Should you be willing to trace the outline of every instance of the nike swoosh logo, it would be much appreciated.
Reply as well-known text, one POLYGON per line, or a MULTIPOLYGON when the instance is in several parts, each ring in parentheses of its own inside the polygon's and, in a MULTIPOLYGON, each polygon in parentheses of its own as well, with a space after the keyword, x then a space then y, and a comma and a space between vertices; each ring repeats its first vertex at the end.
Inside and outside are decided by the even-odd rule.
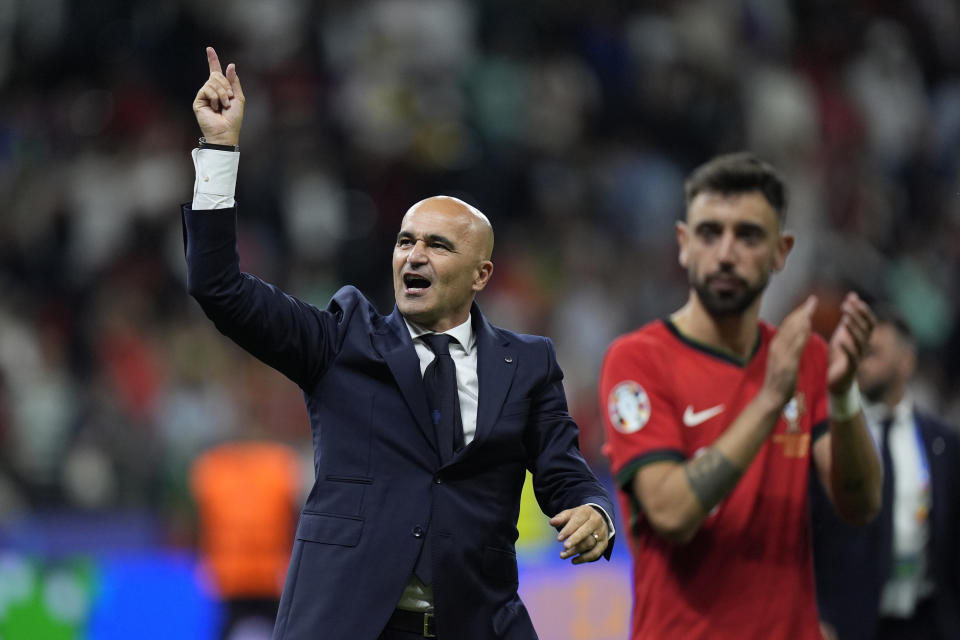
POLYGON ((695 412, 692 406, 687 406, 683 416, 683 423, 688 427, 694 427, 716 416, 723 412, 725 407, 721 404, 701 411, 695 412))

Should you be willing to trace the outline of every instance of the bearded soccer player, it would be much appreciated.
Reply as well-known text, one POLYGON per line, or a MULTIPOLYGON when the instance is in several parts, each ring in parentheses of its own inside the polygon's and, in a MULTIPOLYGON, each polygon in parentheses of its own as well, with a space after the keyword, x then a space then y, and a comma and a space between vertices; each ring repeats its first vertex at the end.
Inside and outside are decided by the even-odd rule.
POLYGON ((828 344, 810 331, 817 300, 812 296, 786 317, 778 329, 758 319, 761 296, 772 273, 782 269, 795 239, 783 230, 787 198, 785 185, 774 168, 748 153, 719 156, 693 172, 686 183, 687 218, 676 225, 680 264, 689 272, 689 301, 667 319, 655 321, 612 342, 603 364, 599 392, 606 416, 606 452, 618 483, 620 506, 628 520, 633 561, 634 600, 631 637, 635 640, 673 638, 820 640, 815 596, 807 499, 811 463, 839 516, 852 523, 867 523, 881 506, 882 466, 862 415, 855 375, 875 321, 871 309, 852 292, 842 302, 842 316, 828 344))

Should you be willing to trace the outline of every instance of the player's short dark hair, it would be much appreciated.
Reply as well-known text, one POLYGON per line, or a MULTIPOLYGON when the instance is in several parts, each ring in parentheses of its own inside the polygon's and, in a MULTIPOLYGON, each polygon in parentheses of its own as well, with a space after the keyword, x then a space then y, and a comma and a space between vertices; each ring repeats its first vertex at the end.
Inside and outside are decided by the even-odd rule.
POLYGON ((737 152, 717 156, 695 169, 688 177, 685 183, 685 197, 687 207, 700 192, 711 192, 725 195, 740 194, 755 191, 762 193, 765 198, 776 212, 780 223, 784 224, 788 200, 787 188, 781 175, 774 167, 750 152, 737 152))

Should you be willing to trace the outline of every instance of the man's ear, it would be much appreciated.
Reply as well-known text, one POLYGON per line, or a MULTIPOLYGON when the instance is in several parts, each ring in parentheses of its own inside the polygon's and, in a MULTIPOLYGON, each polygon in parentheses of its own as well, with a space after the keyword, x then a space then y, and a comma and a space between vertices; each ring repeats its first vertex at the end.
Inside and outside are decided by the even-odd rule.
POLYGON ((685 221, 679 221, 675 223, 676 236, 679 250, 678 255, 678 262, 682 267, 687 268, 688 257, 687 254, 687 244, 689 239, 688 234, 688 228, 685 221))
POLYGON ((787 256, 795 244, 795 238, 790 232, 784 232, 779 236, 773 270, 779 272, 784 268, 786 262, 787 256))
POLYGON ((472 287, 473 291, 478 292, 485 288, 485 287, 489 281, 493 271, 493 263, 488 260, 484 260, 478 267, 476 276, 472 287))

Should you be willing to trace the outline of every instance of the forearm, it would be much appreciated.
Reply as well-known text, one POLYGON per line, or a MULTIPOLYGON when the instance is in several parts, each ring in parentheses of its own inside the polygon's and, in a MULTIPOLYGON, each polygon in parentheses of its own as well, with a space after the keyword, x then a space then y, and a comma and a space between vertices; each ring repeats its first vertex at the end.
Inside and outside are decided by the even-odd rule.
POLYGON ((204 299, 213 299, 227 297, 236 290, 241 275, 237 250, 236 223, 234 210, 196 212, 185 205, 182 212, 183 217, 185 253, 187 269, 187 289, 189 294, 203 304, 204 299))
POLYGON ((613 513, 613 506, 607 491, 596 477, 579 449, 580 433, 578 426, 570 415, 562 382, 563 376, 552 343, 545 339, 547 368, 541 385, 531 398, 529 415, 525 418, 527 426, 524 431, 524 448, 530 455, 525 464, 533 475, 533 486, 538 502, 545 514, 553 514, 588 503, 594 503, 609 515, 613 513))
POLYGON ((634 490, 652 527, 670 541, 682 544, 692 539, 711 510, 733 490, 743 473, 755 457, 775 425, 781 409, 779 401, 765 394, 759 394, 714 443, 697 456, 681 464, 661 463, 639 471, 634 479, 634 490))
POLYGON ((858 412, 852 419, 830 419, 830 449, 831 459, 829 480, 831 497, 838 514, 846 521, 856 524, 865 524, 876 516, 882 505, 883 468, 875 446, 868 430, 862 413, 858 412))
POLYGON ((185 205, 183 213, 186 238, 187 290, 220 331, 257 358, 286 375, 302 387, 306 387, 324 362, 329 346, 327 338, 329 315, 295 299, 276 287, 240 271, 237 251, 235 211, 231 209, 220 211, 192 211, 185 205))

